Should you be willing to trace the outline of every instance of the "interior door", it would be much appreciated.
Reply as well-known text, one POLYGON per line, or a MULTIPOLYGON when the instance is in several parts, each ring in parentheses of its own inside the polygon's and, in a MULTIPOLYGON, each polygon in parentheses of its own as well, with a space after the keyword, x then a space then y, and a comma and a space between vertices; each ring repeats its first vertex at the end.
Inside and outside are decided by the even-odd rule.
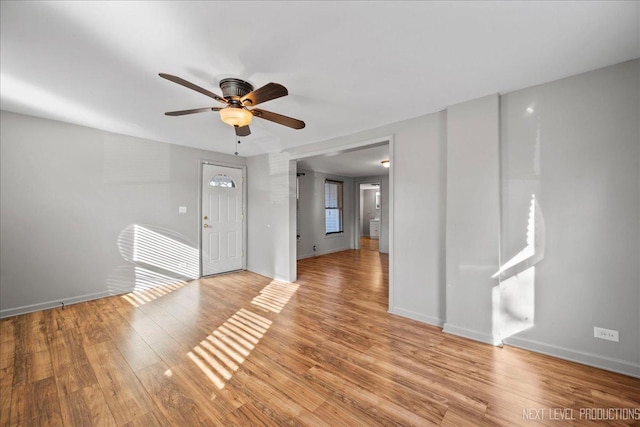
POLYGON ((202 164, 202 171, 201 240, 201 253, 202 275, 205 276, 243 269, 243 221, 244 217, 243 194, 243 169, 207 164, 202 164))

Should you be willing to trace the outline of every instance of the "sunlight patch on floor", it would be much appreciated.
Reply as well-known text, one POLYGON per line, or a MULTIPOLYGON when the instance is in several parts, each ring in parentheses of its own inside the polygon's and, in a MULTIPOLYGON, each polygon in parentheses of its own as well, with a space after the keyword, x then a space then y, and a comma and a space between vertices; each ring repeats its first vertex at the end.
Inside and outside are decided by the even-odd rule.
POLYGON ((139 267, 135 267, 135 285, 132 292, 122 295, 122 298, 135 307, 138 307, 168 294, 186 285, 187 282, 139 267))
POLYGON ((268 311, 279 313, 286 305, 290 299, 295 293, 297 290, 299 285, 288 283, 277 282, 273 281, 262 290, 261 290, 259 295, 254 298, 251 303, 268 311))
MULTIPOLYGON (((246 308, 241 308, 190 351, 187 355, 210 380, 219 389, 223 389, 226 383, 240 367, 272 325, 272 321, 246 308)), ((280 313, 297 290, 299 285, 271 281, 250 303, 271 313, 280 313)))

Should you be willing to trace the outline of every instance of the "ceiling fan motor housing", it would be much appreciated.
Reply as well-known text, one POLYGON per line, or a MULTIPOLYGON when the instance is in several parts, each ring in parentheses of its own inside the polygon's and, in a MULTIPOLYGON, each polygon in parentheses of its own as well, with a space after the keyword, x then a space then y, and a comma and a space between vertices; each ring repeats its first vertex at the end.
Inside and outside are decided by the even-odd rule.
POLYGON ((240 79, 234 78, 225 78, 220 81, 220 87, 223 93, 223 96, 228 99, 240 98, 254 90, 254 87, 249 83, 240 79))

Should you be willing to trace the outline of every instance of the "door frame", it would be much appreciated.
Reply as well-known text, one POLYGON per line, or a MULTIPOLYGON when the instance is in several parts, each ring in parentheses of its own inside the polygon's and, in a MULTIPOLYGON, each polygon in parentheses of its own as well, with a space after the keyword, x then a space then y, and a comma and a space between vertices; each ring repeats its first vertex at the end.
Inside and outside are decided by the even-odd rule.
MULTIPOLYGON (((394 180, 395 169, 394 166, 394 134, 389 134, 366 140, 359 140, 355 142, 339 145, 327 147, 307 152, 299 153, 289 153, 289 186, 290 190, 289 205, 289 214, 290 218, 295 218, 296 207, 295 202, 295 182, 297 166, 297 161, 309 157, 320 155, 335 154, 356 148, 364 148, 373 147, 385 144, 389 144, 389 159, 391 163, 389 171, 389 187, 388 191, 389 201, 389 224, 388 228, 389 238, 389 294, 388 307, 394 307, 394 257, 395 253, 394 242, 394 201, 395 197, 394 180)), ((293 282, 297 280, 297 254, 296 231, 295 221, 289 221, 289 280, 293 282)))
POLYGON ((204 165, 218 166, 242 170, 242 230, 243 234, 242 243, 242 270, 246 270, 247 266, 247 192, 246 165, 241 165, 214 160, 200 159, 198 165, 199 172, 198 173, 199 180, 198 187, 198 205, 197 209, 198 215, 198 231, 197 235, 198 241, 198 252, 199 274, 199 278, 203 278, 202 251, 202 240, 203 220, 202 209, 203 203, 202 199, 203 193, 203 173, 204 165))
POLYGON ((379 190, 381 190, 381 179, 374 179, 366 177, 360 181, 358 177, 354 178, 354 183, 356 188, 355 195, 355 201, 354 201, 356 213, 355 224, 355 232, 354 234, 355 238, 354 245, 354 249, 359 250, 360 248, 360 242, 361 234, 360 230, 362 227, 362 219, 360 213, 361 206, 360 199, 360 186, 363 184, 379 184, 379 190))

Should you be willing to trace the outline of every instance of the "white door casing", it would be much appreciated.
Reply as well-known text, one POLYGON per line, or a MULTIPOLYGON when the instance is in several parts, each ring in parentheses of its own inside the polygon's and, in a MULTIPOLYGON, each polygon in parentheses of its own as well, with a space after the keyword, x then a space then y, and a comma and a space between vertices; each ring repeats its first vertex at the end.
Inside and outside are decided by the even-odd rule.
POLYGON ((202 277, 232 271, 243 269, 243 244, 244 240, 243 231, 244 210, 243 197, 243 169, 237 168, 207 164, 202 163, 202 170, 201 239, 201 253, 202 277))

